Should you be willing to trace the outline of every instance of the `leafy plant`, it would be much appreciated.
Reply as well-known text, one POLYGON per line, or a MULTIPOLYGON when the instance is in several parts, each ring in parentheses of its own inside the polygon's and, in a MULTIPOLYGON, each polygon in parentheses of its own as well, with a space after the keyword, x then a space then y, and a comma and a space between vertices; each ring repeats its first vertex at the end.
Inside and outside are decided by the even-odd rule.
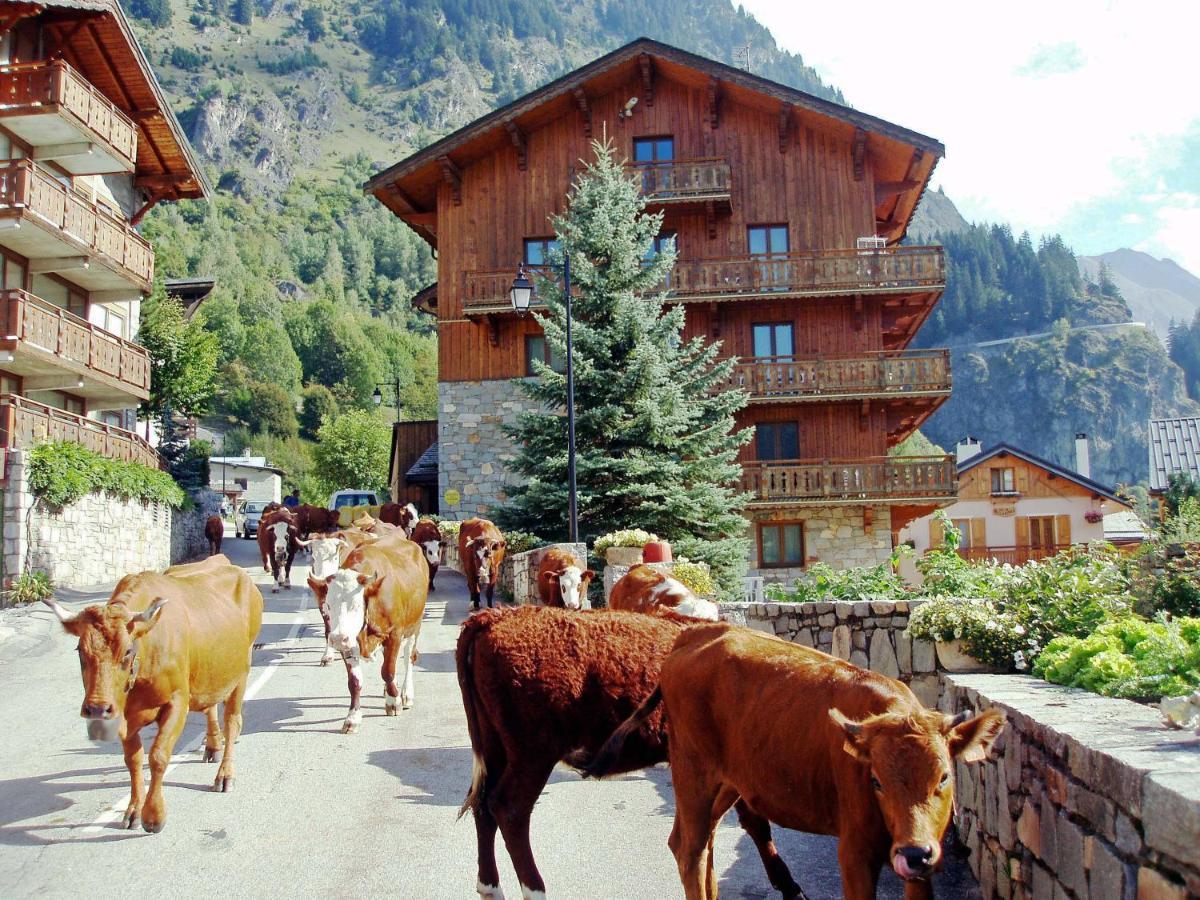
POLYGON ((387 480, 391 428, 375 414, 360 410, 350 410, 337 418, 326 420, 318 432, 318 442, 314 450, 315 472, 324 482, 338 489, 379 490, 386 486, 387 480))
POLYGON ((11 605, 21 605, 40 601, 52 596, 53 586, 51 580, 46 573, 38 571, 26 571, 13 581, 10 587, 5 593, 11 605))
POLYGON ((709 567, 704 563, 681 560, 675 563, 671 572, 671 577, 678 581, 699 597, 711 597, 717 595, 718 587, 711 574, 709 567))
POLYGON ((458 520, 441 519, 434 517, 440 531, 445 539, 452 542, 457 539, 461 526, 462 522, 458 520))
POLYGON ((506 541, 506 552, 510 554, 526 552, 546 545, 550 542, 532 533, 519 531, 508 531, 503 534, 506 541))
POLYGON ((837 600, 850 601, 891 598, 911 593, 893 569, 891 562, 872 567, 853 567, 845 569, 836 569, 826 563, 816 563, 807 567, 806 572, 795 580, 790 588, 780 584, 769 584, 765 592, 771 600, 781 602, 807 602, 837 600))
POLYGON ((1040 647, 1013 613, 1001 611, 992 601, 978 598, 958 599, 939 597, 915 606, 910 616, 907 634, 913 638, 939 642, 962 641, 965 649, 971 656, 999 669, 1026 669, 1040 647))
POLYGON ((610 548, 614 547, 641 548, 647 543, 659 540, 658 536, 642 529, 622 529, 607 533, 596 539, 593 545, 593 552, 598 556, 602 556, 610 548))
POLYGON ((184 505, 186 494, 167 473, 136 463, 111 460, 74 442, 51 442, 39 445, 29 452, 29 481, 32 492, 50 507, 61 508, 75 502, 87 494, 102 491, 122 498, 150 502, 160 502, 178 508, 184 505))

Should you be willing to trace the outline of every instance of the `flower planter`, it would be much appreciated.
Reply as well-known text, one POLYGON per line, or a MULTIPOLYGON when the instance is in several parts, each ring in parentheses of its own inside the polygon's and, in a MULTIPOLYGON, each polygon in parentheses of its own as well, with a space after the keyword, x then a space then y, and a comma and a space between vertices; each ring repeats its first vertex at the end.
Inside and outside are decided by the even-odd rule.
POLYGON ((643 551, 643 555, 644 561, 648 563, 659 562, 664 562, 668 563, 673 561, 671 546, 667 541, 655 541, 645 544, 643 551))
POLYGON ((936 652, 940 666, 946 671, 952 673, 977 673, 990 671, 990 667, 967 653, 963 648, 963 643, 960 639, 946 642, 942 641, 936 642, 936 652))
POLYGON ((606 563, 611 566, 633 566, 643 562, 643 551, 641 547, 611 547, 606 550, 606 563))

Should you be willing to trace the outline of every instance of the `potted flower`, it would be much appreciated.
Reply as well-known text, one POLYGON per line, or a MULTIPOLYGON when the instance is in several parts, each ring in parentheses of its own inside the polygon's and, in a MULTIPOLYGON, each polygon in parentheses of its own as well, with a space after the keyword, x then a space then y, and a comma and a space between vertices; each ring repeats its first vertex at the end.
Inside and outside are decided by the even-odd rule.
POLYGON ((907 632, 911 637, 935 642, 938 662, 945 671, 962 673, 988 671, 991 667, 986 660, 976 657, 976 643, 984 640, 987 632, 998 630, 997 613, 990 603, 982 600, 944 598, 940 597, 919 605, 912 611, 907 632))
POLYGON ((643 562, 643 548, 647 543, 659 540, 657 535, 641 529, 623 529, 605 534, 595 541, 593 551, 597 556, 603 555, 610 566, 631 566, 643 562))
POLYGON ((1103 515, 1100 510, 1090 509, 1084 513, 1085 521, 1091 524, 1099 524, 1103 519, 1103 515))

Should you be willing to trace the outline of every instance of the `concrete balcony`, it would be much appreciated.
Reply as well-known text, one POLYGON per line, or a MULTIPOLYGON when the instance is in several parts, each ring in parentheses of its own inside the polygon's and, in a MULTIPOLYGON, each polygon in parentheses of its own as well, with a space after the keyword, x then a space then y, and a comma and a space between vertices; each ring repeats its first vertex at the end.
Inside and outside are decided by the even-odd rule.
POLYGON ((156 451, 142 438, 135 433, 38 403, 15 394, 2 394, 0 398, 0 448, 7 450, 32 448, 42 443, 58 441, 76 442, 110 459, 140 463, 152 468, 160 468, 160 459, 156 451))
POLYGON ((30 260, 30 271, 36 273, 52 272, 88 291, 113 291, 131 294, 148 291, 151 285, 154 260, 152 246, 127 223, 74 192, 30 160, 19 160, 0 167, 0 245, 30 260))
POLYGON ((856 460, 792 461, 766 461, 745 463, 741 489, 750 495, 750 507, 869 504, 942 505, 955 499, 957 492, 957 471, 953 456, 929 457, 886 457, 856 460))
POLYGON ((33 149, 32 158, 39 161, 52 161, 72 175, 126 173, 134 171, 137 154, 137 127, 133 121, 86 80, 83 76, 62 60, 50 60, 0 66, 0 124, 33 149))
POLYGON ((149 398, 150 364, 148 352, 144 347, 119 337, 53 304, 20 290, 0 291, 0 350, 9 357, 3 364, 4 369, 23 378, 24 390, 63 389, 87 399, 91 408, 125 408, 149 398))

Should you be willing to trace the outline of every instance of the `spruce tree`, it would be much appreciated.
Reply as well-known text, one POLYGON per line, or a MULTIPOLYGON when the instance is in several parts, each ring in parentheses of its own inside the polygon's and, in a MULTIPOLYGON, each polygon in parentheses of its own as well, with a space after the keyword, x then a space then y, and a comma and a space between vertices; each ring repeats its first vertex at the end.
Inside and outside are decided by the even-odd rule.
MULTIPOLYGON (((626 174, 608 142, 593 144, 594 158, 571 187, 567 214, 551 221, 562 250, 550 252, 554 272, 561 272, 562 251, 569 252, 572 273, 578 501, 581 538, 590 540, 613 529, 641 527, 671 541, 678 554, 709 563, 723 591, 737 591, 749 548, 739 483, 738 449, 749 439, 749 430, 736 431, 734 415, 746 404, 746 393, 726 387, 735 361, 718 359, 720 345, 699 337, 684 341, 684 307, 668 307, 663 287, 675 262, 675 248, 667 246, 656 257, 650 253, 662 223, 662 214, 647 214, 637 181, 626 174)), ((513 468, 524 480, 509 491, 509 503, 494 513, 502 525, 561 540, 567 534, 566 376, 535 360, 536 378, 514 383, 543 410, 526 413, 507 431, 520 447, 513 468)), ((538 276, 535 285, 548 311, 541 321, 554 358, 565 359, 565 310, 560 280, 538 276)))

